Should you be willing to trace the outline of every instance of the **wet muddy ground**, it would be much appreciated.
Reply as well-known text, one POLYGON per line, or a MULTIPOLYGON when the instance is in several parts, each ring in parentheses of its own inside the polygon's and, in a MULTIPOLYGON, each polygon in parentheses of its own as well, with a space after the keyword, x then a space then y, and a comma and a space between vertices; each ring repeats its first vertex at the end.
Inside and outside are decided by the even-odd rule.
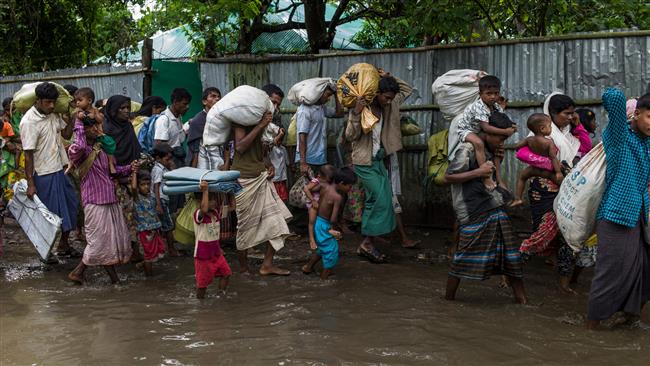
MULTIPOLYGON (((233 274, 227 295, 219 296, 214 288, 208 288, 208 298, 202 301, 194 298, 193 262, 191 257, 167 258, 155 264, 156 277, 146 279, 132 264, 118 268, 122 285, 112 286, 101 268, 87 270, 85 286, 78 286, 66 281, 66 276, 78 260, 67 260, 60 265, 44 266, 38 261, 36 252, 12 222, 6 224, 4 257, 0 258, 0 365, 344 365, 650 365, 650 311, 646 310, 642 323, 618 326, 615 318, 597 333, 584 330, 584 321, 591 270, 586 270, 576 288, 578 295, 560 295, 555 286, 555 271, 538 257, 526 266, 526 284, 531 306, 514 305, 510 290, 499 288, 499 277, 483 282, 463 281, 455 303, 443 300, 447 269, 446 248, 449 232, 411 229, 410 234, 423 241, 419 250, 405 250, 396 245, 379 245, 390 257, 391 263, 376 265, 359 258, 354 252, 361 237, 349 234, 342 245, 342 256, 331 280, 322 281, 315 275, 307 276, 299 272, 309 253, 306 240, 290 242, 279 254, 277 263, 294 271, 290 277, 267 277, 233 274)), ((226 255, 234 271, 238 269, 233 248, 226 247, 226 255)), ((256 269, 261 260, 252 258, 256 269)))

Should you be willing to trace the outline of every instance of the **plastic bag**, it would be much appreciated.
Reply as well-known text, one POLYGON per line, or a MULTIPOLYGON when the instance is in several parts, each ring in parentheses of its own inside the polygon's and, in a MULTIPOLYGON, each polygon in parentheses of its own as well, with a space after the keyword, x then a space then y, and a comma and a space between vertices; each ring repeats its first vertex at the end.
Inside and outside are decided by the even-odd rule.
POLYGON ((554 201, 553 207, 557 218, 557 224, 566 242, 576 252, 580 251, 584 242, 591 236, 594 230, 596 221, 596 215, 605 188, 606 166, 606 155, 602 143, 600 143, 584 156, 563 181, 557 196, 554 201))
POLYGON ((451 70, 436 79, 432 85, 432 91, 435 101, 439 107, 445 119, 450 121, 456 116, 462 113, 467 106, 479 99, 478 80, 488 74, 483 71, 467 69, 461 69, 459 70, 451 70))
MULTIPOLYGON (((36 87, 43 82, 37 82, 25 84, 14 94, 12 104, 14 109, 24 113, 33 106, 37 99, 35 91, 36 87)), ((67 90, 57 83, 49 82, 54 85, 59 93, 59 96, 56 101, 54 112, 57 113, 69 113, 70 102, 74 99, 70 95, 67 90)))
POLYGON ((336 84, 332 78, 313 78, 311 79, 304 80, 292 86, 287 95, 287 99, 294 105, 302 105, 300 104, 312 105, 318 102, 325 90, 328 88, 332 90, 332 92, 336 92, 336 84))
MULTIPOLYGON (((359 63, 350 67, 339 79, 337 83, 338 90, 337 95, 342 105, 348 108, 355 108, 357 97, 361 96, 365 98, 369 106, 377 94, 380 77, 379 73, 375 66, 365 63, 359 63)), ((369 133, 379 120, 372 112, 369 107, 365 107, 361 115, 361 125, 364 133, 369 133)))
POLYGON ((432 180, 434 184, 441 186, 445 184, 444 179, 449 164, 448 155, 448 136, 449 130, 446 129, 431 136, 428 141, 428 152, 427 156, 428 168, 428 180, 432 180))
POLYGON ((297 146, 297 128, 296 115, 294 114, 291 118, 290 124, 287 131, 286 144, 286 146, 297 146))
POLYGON ((290 190, 289 194, 289 198, 288 202, 291 206, 299 208, 305 208, 307 200, 306 194, 304 192, 304 187, 309 183, 309 179, 303 175, 296 181, 290 190))
POLYGON ((422 130, 415 120, 410 117, 406 116, 402 116, 400 120, 401 124, 401 130, 402 136, 409 136, 418 135, 423 132, 422 131, 422 130))
POLYGON ((259 123, 265 113, 274 111, 274 107, 267 94, 261 90, 247 85, 243 85, 236 88, 227 94, 212 107, 208 113, 206 119, 206 124, 203 136, 203 143, 207 146, 222 145, 227 142, 230 136, 232 122, 244 126, 253 126, 259 123))

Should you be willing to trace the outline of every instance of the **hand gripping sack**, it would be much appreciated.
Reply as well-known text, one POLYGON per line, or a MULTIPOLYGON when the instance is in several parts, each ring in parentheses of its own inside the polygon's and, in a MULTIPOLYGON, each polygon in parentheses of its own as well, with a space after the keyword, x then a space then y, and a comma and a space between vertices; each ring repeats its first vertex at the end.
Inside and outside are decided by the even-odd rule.
POLYGON ((304 80, 292 86, 287 95, 287 99, 294 105, 302 105, 300 104, 312 105, 318 102, 325 90, 329 88, 332 92, 336 92, 336 84, 332 78, 313 78, 311 79, 304 80))
MULTIPOLYGON (((37 99, 35 91, 36 87, 43 82, 35 82, 33 83, 24 84, 13 96, 12 104, 14 109, 24 113, 33 106, 37 99)), ((49 82, 55 86, 60 96, 56 100, 54 112, 57 113, 68 113, 70 104, 73 98, 62 86, 56 83, 49 82)))
POLYGON ((238 124, 244 126, 253 126, 258 124, 266 112, 274 112, 274 107, 265 91, 246 85, 243 85, 236 88, 227 94, 212 107, 208 113, 206 119, 206 124, 203 137, 203 143, 207 146, 221 145, 227 142, 229 138, 232 123, 238 124))
POLYGON ((478 80, 488 74, 483 71, 464 69, 459 70, 451 70, 436 79, 432 85, 432 92, 437 103, 445 119, 450 121, 456 116, 464 111, 467 106, 479 99, 478 80))
MULTIPOLYGON (((365 63, 359 63, 350 67, 339 79, 337 83, 337 94, 342 105, 348 108, 354 108, 358 97, 364 97, 369 105, 377 94, 380 77, 379 73, 375 66, 365 63)), ((361 115, 361 125, 364 133, 369 133, 379 120, 371 111, 369 107, 365 107, 361 115)))
POLYGON ((596 214, 600 204, 605 187, 606 165, 606 155, 602 143, 600 143, 584 156, 563 181, 553 206, 557 219, 558 226, 568 245, 576 252, 581 250, 583 244, 592 234, 595 228, 596 214))

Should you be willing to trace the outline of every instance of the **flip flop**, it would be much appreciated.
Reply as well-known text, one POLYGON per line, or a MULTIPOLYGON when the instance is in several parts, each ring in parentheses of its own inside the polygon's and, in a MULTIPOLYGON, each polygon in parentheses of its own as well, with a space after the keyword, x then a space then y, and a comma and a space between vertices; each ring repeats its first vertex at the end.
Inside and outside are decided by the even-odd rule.
POLYGON ((374 246, 372 250, 369 250, 361 246, 357 249, 357 253, 359 256, 367 258, 370 262, 379 264, 380 263, 385 263, 386 261, 386 256, 378 251, 376 247, 375 248, 374 246))

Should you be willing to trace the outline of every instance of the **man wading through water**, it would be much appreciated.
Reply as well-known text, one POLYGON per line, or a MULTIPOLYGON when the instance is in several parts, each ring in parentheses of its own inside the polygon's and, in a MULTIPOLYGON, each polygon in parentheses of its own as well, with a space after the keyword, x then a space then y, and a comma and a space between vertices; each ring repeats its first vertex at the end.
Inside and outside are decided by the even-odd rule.
POLYGON ((400 116, 399 107, 412 93, 412 87, 402 80, 393 77, 379 68, 380 78, 378 92, 370 106, 372 113, 380 119, 369 133, 364 134, 361 125, 361 113, 367 104, 363 97, 358 98, 355 108, 350 111, 348 123, 345 132, 345 139, 351 142, 352 151, 351 155, 355 173, 362 183, 365 195, 361 232, 364 238, 357 251, 360 256, 366 257, 371 261, 377 263, 385 262, 386 258, 384 254, 380 253, 374 245, 374 239, 379 236, 391 233, 396 227, 396 223, 392 199, 393 195, 389 176, 383 161, 385 157, 390 155, 402 149, 400 116))
POLYGON ((248 127, 232 124, 235 142, 235 155, 232 169, 240 171, 240 177, 239 182, 243 189, 236 197, 236 211, 238 219, 238 226, 236 242, 242 273, 250 273, 247 257, 247 250, 261 244, 267 243, 266 251, 262 265, 259 271, 260 275, 289 275, 290 271, 273 266, 273 259, 275 252, 283 247, 285 239, 290 234, 286 221, 292 217, 289 211, 279 197, 272 182, 275 172, 273 166, 264 152, 262 140, 262 135, 265 129, 272 120, 273 116, 271 112, 267 112, 262 118, 259 124, 248 127))
POLYGON ((61 235, 56 254, 57 256, 78 257, 82 255, 69 245, 68 240, 70 231, 75 228, 79 202, 72 183, 64 173, 64 169, 69 163, 66 151, 62 143, 61 136, 65 139, 71 139, 74 124, 72 120, 66 124, 59 114, 54 112, 55 104, 59 94, 56 88, 53 84, 45 82, 37 86, 35 92, 37 99, 35 105, 28 110, 20 122, 20 128, 25 160, 25 172, 28 184, 27 195, 31 200, 37 194, 40 199, 51 212, 62 218, 61 235))

